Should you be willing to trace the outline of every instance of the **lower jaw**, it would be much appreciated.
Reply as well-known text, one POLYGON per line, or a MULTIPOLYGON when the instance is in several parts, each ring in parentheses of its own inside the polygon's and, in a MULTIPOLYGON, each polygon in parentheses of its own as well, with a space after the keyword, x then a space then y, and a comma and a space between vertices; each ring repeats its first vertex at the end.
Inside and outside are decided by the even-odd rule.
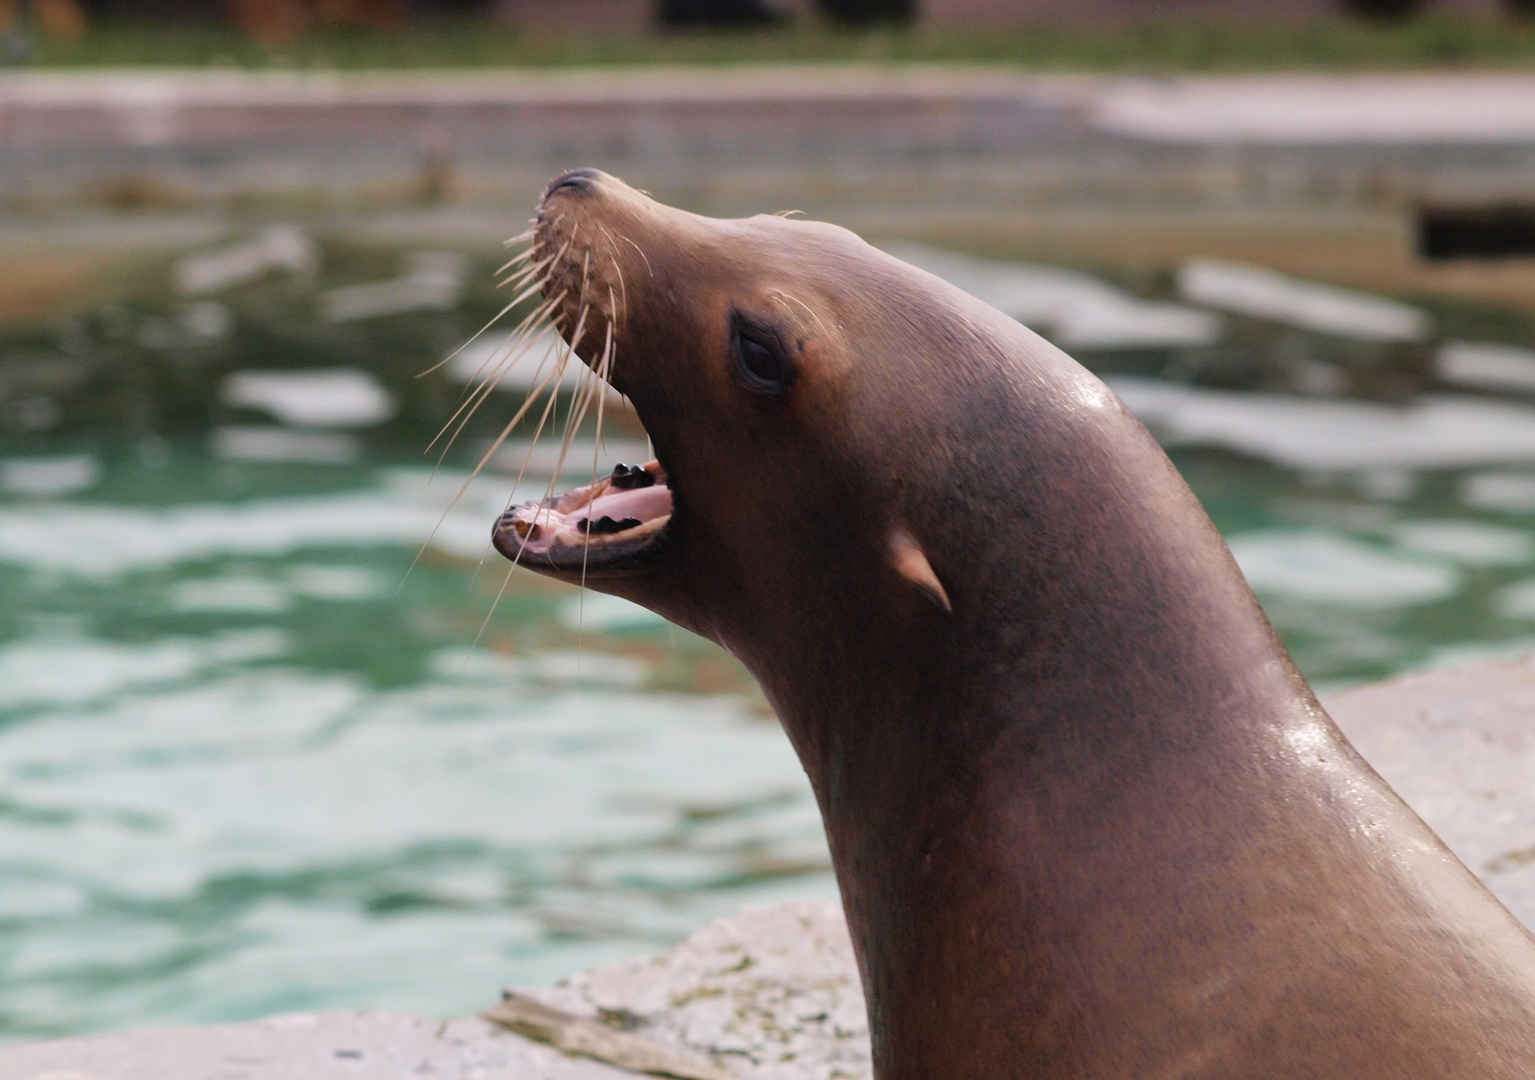
POLYGON ((598 577, 632 573, 646 565, 672 538, 674 509, 664 470, 655 461, 627 470, 621 465, 613 475, 538 502, 513 506, 496 524, 491 538, 496 549, 511 562, 558 576, 598 577))

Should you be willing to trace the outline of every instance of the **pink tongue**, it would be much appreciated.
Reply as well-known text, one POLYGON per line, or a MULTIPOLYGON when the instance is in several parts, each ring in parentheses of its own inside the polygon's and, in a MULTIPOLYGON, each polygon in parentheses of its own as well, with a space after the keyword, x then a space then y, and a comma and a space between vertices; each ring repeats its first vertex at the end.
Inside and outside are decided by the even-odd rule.
POLYGON ((573 516, 575 520, 588 517, 594 520, 607 516, 617 520, 633 517, 644 522, 671 512, 671 493, 668 487, 658 484, 650 487, 608 493, 598 498, 573 516))

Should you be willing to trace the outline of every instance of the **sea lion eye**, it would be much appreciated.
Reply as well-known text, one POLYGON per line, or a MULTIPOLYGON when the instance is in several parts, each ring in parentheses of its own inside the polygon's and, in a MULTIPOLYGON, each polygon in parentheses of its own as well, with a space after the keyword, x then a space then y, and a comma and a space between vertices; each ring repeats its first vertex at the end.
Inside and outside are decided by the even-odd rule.
POLYGON ((748 391, 765 396, 780 397, 787 389, 791 374, 791 365, 775 334, 744 324, 743 320, 737 319, 733 328, 733 349, 735 356, 735 372, 737 379, 748 391))

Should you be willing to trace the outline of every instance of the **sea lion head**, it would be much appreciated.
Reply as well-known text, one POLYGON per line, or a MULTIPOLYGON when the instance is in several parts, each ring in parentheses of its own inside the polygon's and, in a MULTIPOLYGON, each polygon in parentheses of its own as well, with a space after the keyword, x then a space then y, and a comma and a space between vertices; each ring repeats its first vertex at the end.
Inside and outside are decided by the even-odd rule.
POLYGON ((629 598, 728 647, 756 674, 776 704, 816 681, 807 669, 848 670, 841 640, 854 634, 862 658, 888 649, 893 667, 908 674, 919 639, 924 657, 942 661, 933 639, 948 620, 982 618, 981 607, 1009 601, 995 578, 1017 573, 997 535, 1018 529, 1017 501, 1056 481, 1047 460, 1021 452, 1032 428, 1029 401, 1047 384, 1055 414, 1122 417, 1121 406, 1100 382, 1014 321, 834 225, 767 215, 737 220, 713 219, 668 207, 601 171, 578 168, 551 181, 539 205, 533 255, 555 323, 576 354, 632 402, 653 443, 656 460, 543 501, 514 507, 495 526, 494 543, 505 556, 545 574, 629 598))

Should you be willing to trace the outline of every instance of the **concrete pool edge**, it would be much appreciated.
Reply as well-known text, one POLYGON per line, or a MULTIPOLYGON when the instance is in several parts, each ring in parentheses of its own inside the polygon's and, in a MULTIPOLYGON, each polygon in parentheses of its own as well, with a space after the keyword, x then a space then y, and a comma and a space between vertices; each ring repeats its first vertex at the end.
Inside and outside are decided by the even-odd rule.
MULTIPOLYGON (((531 995, 573 1015, 604 1019, 651 1041, 712 1062, 740 1076, 791 1080, 868 1075, 868 1046, 861 991, 841 915, 831 904, 803 903, 751 909, 710 924, 663 956, 597 969, 531 995)), ((1535 766, 1535 657, 1515 661, 1485 661, 1402 676, 1329 697, 1324 704, 1362 753, 1524 922, 1535 923, 1535 766)), ((243 1080, 381 1080, 411 1073, 461 1080, 490 1076, 547 1080, 600 1080, 636 1075, 589 1059, 568 1057, 476 1018, 438 1020, 401 1012, 338 1010, 280 1016, 235 1024, 122 1032, 0 1047, 0 1075, 9 1080, 197 1080, 212 1076, 243 1080)))
MULTIPOLYGON (((1419 257, 1416 238, 1427 212, 1458 213, 1528 203, 1535 129, 1535 74, 1478 72, 1147 77, 1032 73, 963 65, 815 65, 582 71, 308 73, 201 71, 0 72, 0 203, 14 224, 87 214, 104 236, 122 222, 186 216, 194 232, 211 215, 226 215, 231 228, 261 218, 416 218, 413 233, 446 229, 492 246, 513 230, 548 176, 579 162, 628 177, 670 203, 721 217, 793 208, 876 237, 960 241, 981 250, 1090 263, 1175 263, 1190 252, 1249 261, 1362 288, 1535 306, 1535 261, 1527 257, 1419 257)), ((33 252, 50 281, 92 280, 104 273, 95 249, 33 252)), ((12 246, 35 243, 8 227, 12 246)))

